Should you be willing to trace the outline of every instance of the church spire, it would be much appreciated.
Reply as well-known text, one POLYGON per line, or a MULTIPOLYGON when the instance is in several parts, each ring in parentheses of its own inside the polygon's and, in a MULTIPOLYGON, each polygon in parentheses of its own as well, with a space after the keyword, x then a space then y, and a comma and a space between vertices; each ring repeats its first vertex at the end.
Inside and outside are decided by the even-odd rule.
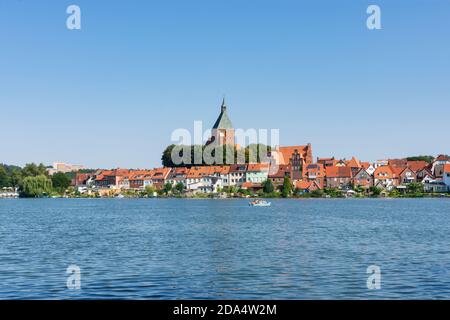
POLYGON ((225 97, 224 95, 221 107, 221 112, 225 112, 227 107, 226 108, 225 97))

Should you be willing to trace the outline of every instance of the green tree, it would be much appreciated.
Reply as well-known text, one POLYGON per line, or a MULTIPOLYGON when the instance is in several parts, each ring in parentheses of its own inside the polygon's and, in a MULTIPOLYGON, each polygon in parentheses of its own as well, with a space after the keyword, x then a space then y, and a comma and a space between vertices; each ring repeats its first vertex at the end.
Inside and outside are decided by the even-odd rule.
POLYGON ((43 175, 36 176, 28 176, 23 180, 20 192, 20 197, 41 197, 50 194, 53 190, 52 186, 52 182, 47 176, 43 175))
POLYGON ((418 182, 412 182, 407 185, 407 189, 408 193, 419 194, 424 192, 423 185, 422 183, 418 182))
POLYGON ((3 166, 0 166, 0 188, 8 187, 12 186, 11 185, 10 177, 7 172, 3 166))
POLYGON ((315 198, 319 198, 323 197, 324 193, 323 190, 319 189, 315 189, 317 190, 314 190, 310 193, 311 197, 315 198))
POLYGON ((269 194, 273 193, 275 188, 271 180, 269 179, 266 180, 262 183, 264 193, 269 194))
POLYGON ((371 186, 369 189, 369 190, 371 194, 371 195, 376 197, 380 195, 382 191, 382 189, 378 187, 374 186, 371 186))
POLYGON ((15 188, 19 188, 21 186, 23 178, 22 176, 21 169, 13 169, 10 176, 10 180, 11 186, 15 188))
POLYGON ((172 189, 172 184, 168 182, 164 185, 163 190, 165 194, 168 194, 172 189))
POLYGON ((424 161, 428 163, 429 163, 433 162, 434 158, 433 156, 427 155, 422 155, 418 156, 414 156, 406 158, 408 162, 409 161, 424 161))
POLYGON ((394 188, 394 190, 393 188, 389 194, 389 197, 396 198, 400 197, 401 195, 399 191, 397 190, 399 189, 394 188))
POLYGON ((62 193, 69 187, 71 183, 71 179, 65 173, 59 172, 52 175, 51 178, 53 186, 58 192, 62 193))
POLYGON ((180 193, 182 193, 184 191, 185 187, 183 183, 182 182, 178 182, 175 186, 175 190, 180 193))
POLYGON ((38 165, 37 165, 34 163, 30 163, 25 165, 21 172, 23 178, 28 177, 34 177, 42 175, 46 176, 48 175, 47 170, 47 169, 42 163, 38 165))
POLYGON ((289 197, 291 195, 292 189, 292 184, 289 177, 284 177, 283 185, 282 190, 282 197, 285 198, 289 197))
POLYGON ((145 192, 147 195, 148 196, 153 197, 155 192, 156 192, 156 189, 152 186, 146 186, 145 188, 145 192))

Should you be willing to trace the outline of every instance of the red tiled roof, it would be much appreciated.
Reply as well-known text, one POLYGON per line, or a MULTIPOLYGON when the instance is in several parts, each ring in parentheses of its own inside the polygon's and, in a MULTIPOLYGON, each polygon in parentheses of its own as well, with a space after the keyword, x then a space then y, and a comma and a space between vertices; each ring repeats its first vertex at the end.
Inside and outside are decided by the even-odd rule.
POLYGON ((307 155, 308 149, 308 145, 304 146, 293 146, 279 147, 278 151, 279 157, 279 164, 286 165, 290 164, 290 159, 295 152, 297 151, 303 159, 305 159, 307 155))
POLYGON ((377 179, 392 179, 393 177, 393 172, 391 167, 389 166, 381 166, 377 168, 374 173, 374 178, 377 179))
POLYGON ((352 172, 351 167, 345 166, 329 166, 325 168, 326 172, 326 177, 329 178, 351 178, 352 176, 352 172))
POLYGON ((429 165, 426 161, 422 161, 423 160, 419 161, 407 161, 407 165, 412 171, 416 172, 421 170, 425 168, 429 165))
POLYGON ((450 173, 450 164, 445 164, 444 167, 444 172, 446 173, 450 173))

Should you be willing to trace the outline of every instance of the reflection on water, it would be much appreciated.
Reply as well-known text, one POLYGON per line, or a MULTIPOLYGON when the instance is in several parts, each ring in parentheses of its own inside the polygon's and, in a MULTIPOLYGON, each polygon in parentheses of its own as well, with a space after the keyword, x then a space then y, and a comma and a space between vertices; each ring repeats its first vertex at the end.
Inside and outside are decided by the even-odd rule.
POLYGON ((113 298, 136 299, 321 299, 448 298, 450 291, 450 203, 449 199, 349 200, 274 200, 271 207, 249 207, 247 200, 181 200, 142 199, 138 200, 114 199, 64 199, 14 200, 0 200, 0 299, 20 298, 25 299, 94 299, 113 298), (70 264, 81 267, 81 290, 69 290, 66 286, 67 278, 66 269, 70 264), (381 290, 367 290, 368 265, 379 265, 382 275, 381 290))

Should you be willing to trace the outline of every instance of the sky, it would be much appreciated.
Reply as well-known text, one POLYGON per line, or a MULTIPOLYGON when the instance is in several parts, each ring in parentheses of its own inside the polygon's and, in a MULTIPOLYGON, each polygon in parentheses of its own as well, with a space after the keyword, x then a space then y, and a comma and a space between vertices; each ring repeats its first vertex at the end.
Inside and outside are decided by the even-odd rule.
POLYGON ((280 145, 303 145, 311 142, 314 157, 360 158, 365 161, 414 155, 450 153, 450 0, 371 1, 229 0, 106 1, 102 0, 0 0, 0 163, 23 165, 30 162, 50 164, 56 161, 80 164, 93 168, 149 168, 159 166, 162 152, 170 143, 174 129, 183 128, 193 131, 194 121, 202 120, 205 129, 213 125, 219 113, 222 97, 226 96, 229 115, 235 128, 280 129, 280 145), (81 8, 81 30, 68 30, 66 8, 73 3, 81 8), (381 8, 381 30, 368 30, 366 8, 373 3, 381 8))

